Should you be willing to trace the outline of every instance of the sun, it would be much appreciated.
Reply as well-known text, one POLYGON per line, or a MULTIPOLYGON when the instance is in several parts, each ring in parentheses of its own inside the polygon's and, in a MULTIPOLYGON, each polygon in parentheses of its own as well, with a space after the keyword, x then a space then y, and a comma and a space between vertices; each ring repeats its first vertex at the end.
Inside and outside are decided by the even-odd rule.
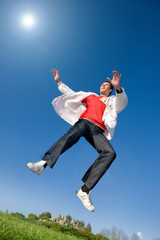
POLYGON ((31 14, 27 14, 23 15, 23 17, 21 18, 21 22, 22 26, 28 29, 35 27, 36 23, 36 21, 35 17, 31 14))

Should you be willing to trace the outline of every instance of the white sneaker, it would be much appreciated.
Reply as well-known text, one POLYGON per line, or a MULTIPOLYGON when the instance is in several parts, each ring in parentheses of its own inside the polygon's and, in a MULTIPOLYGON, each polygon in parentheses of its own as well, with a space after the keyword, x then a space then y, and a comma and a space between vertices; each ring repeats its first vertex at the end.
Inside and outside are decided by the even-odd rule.
POLYGON ((91 201, 90 196, 91 190, 88 195, 85 191, 84 193, 81 188, 77 191, 76 190, 76 194, 82 202, 85 207, 90 211, 93 212, 95 209, 92 202, 91 201))
POLYGON ((42 161, 44 160, 40 161, 36 163, 28 163, 27 165, 31 171, 37 174, 38 175, 40 175, 44 170, 44 165, 46 162, 47 161, 42 161))

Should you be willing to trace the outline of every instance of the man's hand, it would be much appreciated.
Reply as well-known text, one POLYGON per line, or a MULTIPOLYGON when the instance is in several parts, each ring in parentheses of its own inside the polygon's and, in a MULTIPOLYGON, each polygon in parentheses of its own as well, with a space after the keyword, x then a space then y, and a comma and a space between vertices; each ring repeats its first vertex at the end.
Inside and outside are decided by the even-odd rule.
POLYGON ((53 75, 56 82, 59 83, 60 81, 59 76, 60 78, 59 73, 56 69, 54 69, 50 72, 52 72, 52 76, 53 75))
POLYGON ((112 71, 113 75, 112 81, 111 79, 107 77, 107 78, 115 88, 116 90, 121 91, 120 83, 121 75, 122 74, 118 75, 120 74, 116 71, 112 71))

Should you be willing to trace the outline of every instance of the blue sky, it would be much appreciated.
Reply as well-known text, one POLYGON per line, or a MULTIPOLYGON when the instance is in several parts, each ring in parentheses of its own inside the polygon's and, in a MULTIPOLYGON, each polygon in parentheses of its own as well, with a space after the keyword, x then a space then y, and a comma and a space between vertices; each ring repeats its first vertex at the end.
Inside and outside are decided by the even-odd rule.
POLYGON ((160 213, 160 179, 159 170, 160 166, 159 141, 159 120, 160 114, 159 99, 160 83, 159 78, 160 60, 160 33, 159 29, 160 19, 160 2, 156 0, 135 1, 119 0, 67 0, 42 0, 36 1, 0 0, 0 44, 1 48, 0 61, 0 102, 1 122, 0 147, 1 151, 0 184, 0 211, 21 212, 26 215, 32 212, 38 214, 49 210, 54 218, 60 213, 65 216, 70 214, 72 218, 79 219, 91 224, 94 233, 98 233, 104 228, 110 228, 114 226, 121 228, 131 237, 132 233, 142 232, 142 239, 149 240, 160 237, 159 219, 160 213), (108 171, 92 192, 92 200, 97 210, 93 213, 88 212, 77 198, 74 192, 82 185, 81 178, 85 172, 99 154, 83 139, 59 158, 58 162, 52 170, 47 168, 41 176, 34 175, 27 167, 26 163, 39 161, 45 152, 69 129, 70 125, 57 116, 51 104, 52 100, 60 94, 50 72, 54 68, 58 68, 61 80, 75 90, 91 91, 99 94, 99 87, 106 77, 112 77, 112 70, 118 70, 122 75, 121 84, 125 89, 129 99, 128 107, 119 115, 117 128, 114 137, 111 142, 117 154, 117 158, 108 171), (35 28, 27 29, 21 25, 21 18, 27 13, 32 13, 36 18, 35 28))

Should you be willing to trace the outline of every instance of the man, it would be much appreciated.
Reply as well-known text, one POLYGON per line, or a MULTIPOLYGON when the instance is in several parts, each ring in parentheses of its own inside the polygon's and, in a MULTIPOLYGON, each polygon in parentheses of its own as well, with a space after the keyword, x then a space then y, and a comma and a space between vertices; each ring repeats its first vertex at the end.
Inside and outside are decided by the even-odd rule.
POLYGON ((51 169, 52 168, 60 155, 75 144, 82 136, 98 151, 99 155, 98 157, 82 178, 84 184, 76 193, 79 198, 87 209, 92 212, 95 210, 92 202, 90 196, 91 191, 109 167, 116 157, 116 154, 109 141, 113 137, 114 131, 117 121, 117 115, 127 106, 128 100, 124 89, 120 87, 120 82, 121 76, 117 71, 113 71, 113 79, 107 78, 108 81, 103 82, 100 88, 100 96, 91 92, 75 92, 60 81, 59 72, 54 69, 52 73, 60 91, 63 94, 53 100, 52 104, 57 114, 70 124, 73 125, 68 132, 53 145, 45 154, 42 158, 42 161, 35 163, 28 163, 27 166, 35 173, 40 175, 48 165, 51 169), (116 95, 110 96, 113 90, 115 86, 116 95))

